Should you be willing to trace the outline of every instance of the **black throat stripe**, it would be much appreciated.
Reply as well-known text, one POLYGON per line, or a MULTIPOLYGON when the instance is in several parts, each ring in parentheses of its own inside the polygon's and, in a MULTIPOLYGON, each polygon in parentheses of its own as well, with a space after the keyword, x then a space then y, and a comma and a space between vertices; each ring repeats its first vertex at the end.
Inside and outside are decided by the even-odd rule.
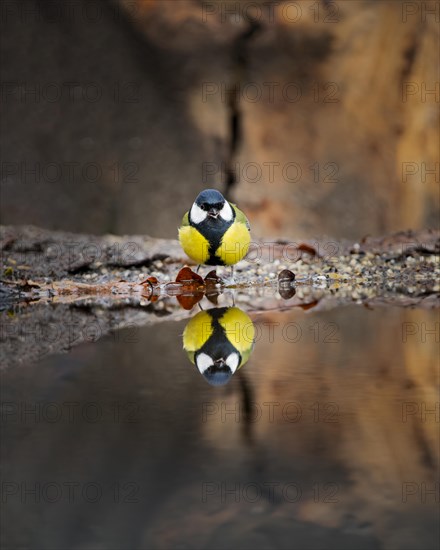
POLYGON ((227 230, 235 221, 235 212, 233 208, 233 219, 230 221, 225 221, 220 216, 217 218, 212 218, 208 217, 202 222, 198 224, 194 224, 190 218, 190 224, 204 236, 209 241, 209 256, 205 264, 214 266, 217 265, 225 265, 221 258, 215 255, 217 250, 221 244, 223 236, 227 230))
POLYGON ((215 360, 222 358, 224 359, 233 352, 238 353, 241 363, 241 355, 228 339, 222 326, 220 325, 219 320, 230 308, 215 308, 207 311, 212 320, 213 333, 205 343, 198 351, 198 353, 206 353, 215 360))

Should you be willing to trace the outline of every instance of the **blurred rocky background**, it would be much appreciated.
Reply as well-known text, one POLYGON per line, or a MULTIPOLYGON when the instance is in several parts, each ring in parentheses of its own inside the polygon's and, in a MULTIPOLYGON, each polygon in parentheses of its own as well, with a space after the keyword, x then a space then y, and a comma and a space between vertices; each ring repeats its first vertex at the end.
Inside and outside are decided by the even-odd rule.
POLYGON ((174 237, 182 215, 200 189, 213 185, 237 201, 249 215, 255 238, 326 235, 356 239, 402 229, 436 226, 439 208, 438 61, 440 3, 436 2, 312 1, 123 0, 106 2, 10 0, 1 3, 2 37, 1 215, 4 224, 30 223, 53 229, 99 233, 145 233, 159 237, 174 237))

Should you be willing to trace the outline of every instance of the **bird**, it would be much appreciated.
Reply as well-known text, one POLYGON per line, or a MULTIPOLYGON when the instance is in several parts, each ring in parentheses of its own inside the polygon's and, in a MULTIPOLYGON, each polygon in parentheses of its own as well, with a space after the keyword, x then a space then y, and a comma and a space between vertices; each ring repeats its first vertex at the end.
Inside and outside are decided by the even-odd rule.
POLYGON ((179 241, 186 254, 199 265, 220 266, 232 266, 244 258, 248 251, 251 240, 250 233, 250 225, 246 216, 235 204, 228 202, 220 192, 214 189, 204 189, 196 198, 190 209, 183 217, 179 232, 179 241))
POLYGON ((201 311, 191 318, 184 330, 183 337, 183 347, 191 361, 210 385, 219 386, 228 383, 234 373, 247 362, 254 347, 255 333, 255 328, 249 316, 236 306, 232 307, 213 308, 201 311))

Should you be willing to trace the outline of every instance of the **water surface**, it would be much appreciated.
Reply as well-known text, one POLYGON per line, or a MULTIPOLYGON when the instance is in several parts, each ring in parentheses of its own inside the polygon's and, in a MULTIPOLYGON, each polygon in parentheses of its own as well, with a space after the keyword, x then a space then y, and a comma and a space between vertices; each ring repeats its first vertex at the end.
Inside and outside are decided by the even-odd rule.
POLYGON ((190 362, 182 347, 182 334, 189 317, 197 313, 197 307, 185 319, 119 330, 90 343, 83 343, 62 354, 48 355, 2 372, 2 537, 5 548, 87 549, 167 548, 371 548, 434 549, 438 547, 438 431, 439 425, 438 376, 438 310, 351 306, 322 311, 296 309, 249 314, 256 329, 256 343, 249 360, 224 387, 211 387, 190 362))

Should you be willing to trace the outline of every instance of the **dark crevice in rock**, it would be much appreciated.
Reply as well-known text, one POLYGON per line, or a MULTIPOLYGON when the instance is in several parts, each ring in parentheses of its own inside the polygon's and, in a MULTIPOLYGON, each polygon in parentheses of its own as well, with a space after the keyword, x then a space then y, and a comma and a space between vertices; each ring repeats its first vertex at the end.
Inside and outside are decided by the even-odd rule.
POLYGON ((401 88, 403 90, 407 80, 410 77, 415 60, 416 56, 419 46, 419 34, 414 34, 408 47, 405 51, 403 57, 403 65, 400 78, 401 88))
MULTIPOLYGON (((413 431, 415 440, 420 452, 420 457, 421 461, 426 468, 430 470, 436 470, 436 462, 434 458, 430 449, 429 444, 423 432, 414 425, 414 429, 413 431)), ((425 415, 430 413, 426 411, 425 415)))
POLYGON ((231 197, 232 188, 238 183, 237 173, 234 167, 236 155, 242 140, 242 114, 240 104, 242 89, 247 66, 247 48, 249 40, 257 33, 261 30, 261 25, 258 21, 250 20, 248 28, 241 34, 237 38, 233 46, 232 53, 233 68, 232 75, 232 82, 227 94, 229 134, 230 138, 229 140, 228 155, 226 162, 226 180, 224 193, 228 201, 231 197))

